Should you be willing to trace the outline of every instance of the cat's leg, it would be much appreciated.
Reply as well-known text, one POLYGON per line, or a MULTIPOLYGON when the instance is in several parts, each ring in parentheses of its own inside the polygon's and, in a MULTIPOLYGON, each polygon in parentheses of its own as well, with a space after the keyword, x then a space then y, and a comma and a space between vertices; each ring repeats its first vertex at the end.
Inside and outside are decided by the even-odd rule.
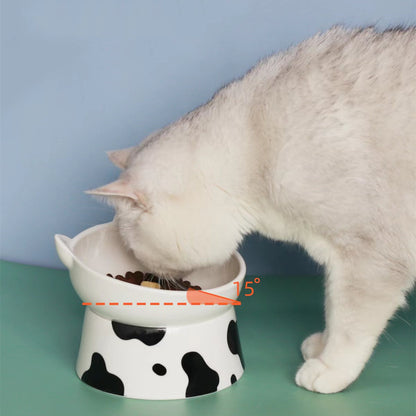
POLYGON ((357 378, 370 356, 379 336, 396 309, 405 303, 405 293, 409 286, 410 279, 399 265, 383 264, 379 261, 375 262, 357 260, 345 262, 339 261, 331 269, 327 279, 326 288, 326 330, 322 336, 314 334, 311 339, 306 339, 304 348, 306 361, 298 371, 296 377, 296 383, 309 390, 324 393, 333 393, 343 390, 357 378))
POLYGON ((304 361, 310 358, 314 358, 320 355, 325 345, 325 335, 322 331, 318 333, 315 333, 306 338, 303 342, 301 346, 301 350, 304 361))

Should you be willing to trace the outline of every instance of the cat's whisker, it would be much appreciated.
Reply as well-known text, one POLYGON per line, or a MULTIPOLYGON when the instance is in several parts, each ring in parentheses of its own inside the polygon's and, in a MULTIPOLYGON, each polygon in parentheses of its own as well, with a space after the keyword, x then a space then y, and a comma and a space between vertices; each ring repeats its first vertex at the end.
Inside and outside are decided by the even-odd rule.
POLYGON ((385 338, 397 345, 399 345, 399 342, 385 330, 385 332, 384 330, 382 334, 386 337, 385 338))
POLYGON ((411 322, 408 321, 401 316, 399 315, 395 315, 396 318, 398 318, 406 324, 407 326, 412 327, 412 326, 411 322))

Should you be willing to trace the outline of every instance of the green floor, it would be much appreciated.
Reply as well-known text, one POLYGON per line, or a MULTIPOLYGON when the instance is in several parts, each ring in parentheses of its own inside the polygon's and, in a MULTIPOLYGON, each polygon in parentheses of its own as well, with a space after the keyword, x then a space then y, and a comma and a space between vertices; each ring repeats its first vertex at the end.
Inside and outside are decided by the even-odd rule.
POLYGON ((272 415, 343 416, 379 415, 412 416, 416 414, 415 395, 415 296, 410 297, 410 308, 399 312, 382 337, 374 354, 358 381, 344 392, 333 395, 321 395, 298 388, 294 383, 295 371, 302 361, 299 348, 301 342, 308 334, 322 329, 323 299, 321 278, 282 278, 264 277, 255 287, 254 295, 250 297, 241 296, 242 304, 237 310, 242 347, 246 364, 246 371, 242 379, 228 389, 204 397, 172 401, 151 401, 128 399, 96 391, 77 379, 74 368, 81 331, 84 308, 72 288, 66 271, 1 262, 1 397, 0 412, 1 416, 94 415, 146 415, 198 415, 251 416, 272 415))

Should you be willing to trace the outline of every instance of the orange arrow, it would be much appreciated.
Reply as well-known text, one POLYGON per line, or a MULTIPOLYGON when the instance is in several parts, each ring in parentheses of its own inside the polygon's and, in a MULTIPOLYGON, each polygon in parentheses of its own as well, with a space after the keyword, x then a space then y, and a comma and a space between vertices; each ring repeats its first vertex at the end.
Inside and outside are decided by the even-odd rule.
POLYGON ((221 305, 241 305, 240 301, 217 295, 207 292, 201 290, 197 290, 190 288, 187 291, 187 299, 190 304, 197 305, 212 305, 216 304, 221 305))

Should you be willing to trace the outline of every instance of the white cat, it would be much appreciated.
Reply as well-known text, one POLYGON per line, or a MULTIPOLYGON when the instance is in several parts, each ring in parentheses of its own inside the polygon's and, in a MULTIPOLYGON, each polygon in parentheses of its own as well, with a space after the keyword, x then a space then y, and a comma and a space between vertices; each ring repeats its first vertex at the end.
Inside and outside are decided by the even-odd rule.
POLYGON ((284 52, 263 60, 243 77, 222 88, 209 102, 186 115, 178 121, 155 133, 137 147, 109 152, 110 159, 123 170, 119 179, 89 193, 106 196, 116 210, 115 218, 125 243, 152 272, 172 276, 195 268, 225 261, 248 233, 258 232, 272 239, 296 242, 304 246, 311 256, 326 267, 326 330, 308 337, 301 346, 305 362, 297 372, 296 383, 306 389, 323 393, 333 393, 344 389, 357 378, 371 354, 379 336, 397 308, 405 304, 405 293, 412 288, 416 271, 416 28, 398 29, 378 33, 372 28, 353 30, 335 27, 284 52))

